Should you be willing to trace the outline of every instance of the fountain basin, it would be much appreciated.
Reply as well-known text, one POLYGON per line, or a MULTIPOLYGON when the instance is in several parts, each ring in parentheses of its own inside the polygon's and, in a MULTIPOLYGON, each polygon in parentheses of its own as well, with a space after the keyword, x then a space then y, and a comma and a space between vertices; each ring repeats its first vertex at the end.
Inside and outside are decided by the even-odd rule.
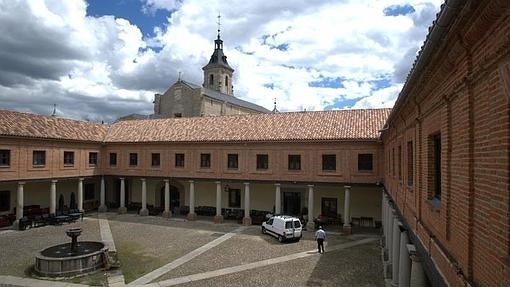
POLYGON ((34 266, 35 276, 55 278, 62 277, 66 278, 89 274, 104 267, 108 259, 107 255, 108 249, 103 243, 90 241, 81 241, 71 248, 72 243, 61 244, 44 249, 36 254, 36 261, 34 266))

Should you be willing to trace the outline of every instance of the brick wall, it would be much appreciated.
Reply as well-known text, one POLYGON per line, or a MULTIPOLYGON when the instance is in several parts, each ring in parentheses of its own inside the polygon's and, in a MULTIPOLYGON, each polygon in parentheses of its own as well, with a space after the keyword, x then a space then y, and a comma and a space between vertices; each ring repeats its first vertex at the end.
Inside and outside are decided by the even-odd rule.
POLYGON ((385 186, 408 223, 418 222, 414 230, 440 273, 451 286, 462 286, 469 284, 476 286, 499 286, 510 279, 510 190, 509 180, 510 128, 509 66, 510 60, 510 1, 467 1, 445 36, 434 51, 415 82, 406 84, 410 86, 404 104, 395 110, 388 130, 383 134, 384 155, 411 140, 414 144, 414 170, 415 184, 413 188, 406 187, 407 180, 401 181, 391 173, 385 171, 385 186), (432 198, 434 185, 433 157, 430 136, 436 133, 441 133, 441 200, 434 202, 432 198))

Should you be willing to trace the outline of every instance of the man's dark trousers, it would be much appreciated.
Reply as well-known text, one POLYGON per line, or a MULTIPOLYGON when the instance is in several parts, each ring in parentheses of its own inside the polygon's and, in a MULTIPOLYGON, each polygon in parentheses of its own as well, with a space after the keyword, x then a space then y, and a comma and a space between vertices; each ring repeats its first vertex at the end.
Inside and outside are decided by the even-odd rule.
POLYGON ((321 253, 321 250, 323 254, 324 252, 324 239, 320 238, 317 239, 318 248, 318 252, 321 253))

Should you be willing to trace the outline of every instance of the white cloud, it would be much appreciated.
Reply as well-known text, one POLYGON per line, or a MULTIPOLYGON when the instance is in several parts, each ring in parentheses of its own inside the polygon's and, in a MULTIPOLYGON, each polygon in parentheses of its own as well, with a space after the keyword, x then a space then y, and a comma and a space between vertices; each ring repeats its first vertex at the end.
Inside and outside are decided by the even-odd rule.
POLYGON ((166 22, 155 28, 155 37, 144 38, 139 28, 128 20, 110 16, 96 17, 86 16, 86 3, 82 1, 20 1, 0 0, 0 107, 44 113, 51 113, 51 105, 56 102, 62 115, 80 118, 112 120, 125 113, 151 113, 153 93, 162 92, 175 81, 179 72, 183 73, 183 79, 202 84, 202 67, 206 64, 213 50, 213 41, 216 36, 216 15, 220 10, 222 15, 222 37, 229 62, 235 70, 234 79, 235 95, 271 109, 275 97, 280 110, 319 110, 347 99, 354 108, 392 106, 412 63, 442 0, 369 0, 315 1, 313 6, 306 0, 269 1, 215 0, 206 2, 199 0, 142 0, 144 12, 150 14, 162 8, 173 12, 166 22), (391 4, 411 4, 416 12, 403 16, 384 16, 383 10, 391 4), (313 87, 308 84, 324 78, 341 78, 341 87, 313 87), (374 85, 374 81, 387 79, 384 89, 374 85), (285 52, 275 48, 280 45, 286 48, 285 52))

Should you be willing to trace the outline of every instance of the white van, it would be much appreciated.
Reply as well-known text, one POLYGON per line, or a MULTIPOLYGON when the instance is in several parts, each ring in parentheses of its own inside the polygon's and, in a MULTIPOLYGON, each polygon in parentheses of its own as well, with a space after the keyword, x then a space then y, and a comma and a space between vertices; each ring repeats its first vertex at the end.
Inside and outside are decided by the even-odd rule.
POLYGON ((297 217, 288 216, 282 215, 284 216, 274 216, 270 218, 265 222, 263 222, 261 228, 263 234, 269 234, 275 236, 281 242, 288 240, 292 240, 299 241, 302 236, 302 226, 300 221, 297 217))

